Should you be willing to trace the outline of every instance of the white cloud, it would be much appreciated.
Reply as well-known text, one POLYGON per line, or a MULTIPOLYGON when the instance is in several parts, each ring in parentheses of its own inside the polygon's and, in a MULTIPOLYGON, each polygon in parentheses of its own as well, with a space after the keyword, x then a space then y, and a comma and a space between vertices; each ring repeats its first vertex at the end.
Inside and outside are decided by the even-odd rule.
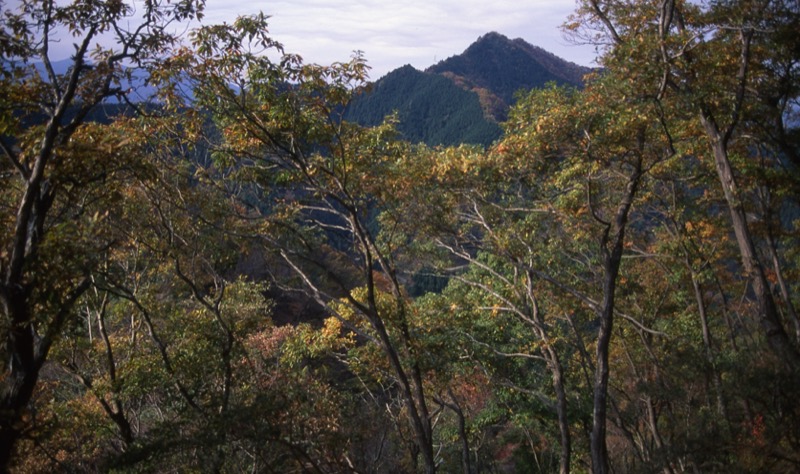
POLYGON ((232 20, 238 14, 256 13, 259 9, 270 16, 270 33, 290 51, 299 54, 307 61, 324 64, 347 60, 354 50, 362 50, 373 69, 371 75, 375 79, 394 69, 408 63, 421 70, 439 61, 460 53, 482 34, 495 31, 513 39, 519 37, 573 62, 590 65, 594 55, 592 47, 571 45, 563 38, 559 27, 575 7, 573 3, 556 0, 540 0, 536 1, 502 0, 490 2, 483 0, 407 0, 399 2, 386 2, 382 0, 308 0, 256 2, 239 0, 207 0, 205 23, 232 20))
MULTIPOLYGON (((283 44, 288 52, 300 54, 306 62, 325 64, 348 60, 355 50, 363 51, 368 63, 372 68, 371 77, 375 79, 400 66, 410 64, 422 70, 439 61, 460 53, 483 34, 494 31, 512 38, 521 38, 568 60, 590 66, 595 55, 592 46, 572 46, 563 38, 559 27, 574 9, 573 1, 553 0, 416 0, 385 1, 380 0, 207 0, 204 24, 230 22, 238 15, 255 14, 260 10, 270 16, 270 34, 283 44)), ((53 46, 55 58, 62 59, 72 53, 72 39, 67 36, 53 46)), ((18 8, 20 0, 0 0, 6 8, 18 8)), ((144 0, 133 0, 135 6, 144 0)))

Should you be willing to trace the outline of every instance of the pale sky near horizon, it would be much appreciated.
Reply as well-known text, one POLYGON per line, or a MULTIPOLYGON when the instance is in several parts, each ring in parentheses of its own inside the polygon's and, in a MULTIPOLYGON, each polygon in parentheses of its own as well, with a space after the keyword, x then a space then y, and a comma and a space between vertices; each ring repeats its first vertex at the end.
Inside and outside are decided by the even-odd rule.
POLYGON ((513 39, 521 38, 567 60, 586 66, 594 66, 595 51, 593 46, 571 44, 563 35, 559 27, 575 9, 575 0, 409 0, 397 1, 375 0, 277 0, 273 1, 207 0, 205 23, 229 21, 239 15, 261 11, 270 16, 270 33, 290 52, 300 54, 306 62, 325 64, 348 60, 355 50, 362 50, 371 69, 370 76, 374 80, 407 63, 421 70, 451 56, 460 54, 483 34, 494 31, 513 39))
MULTIPOLYGON (((371 67, 370 77, 374 81, 392 70, 407 64, 422 70, 444 59, 461 53, 482 35, 494 31, 512 39, 519 38, 570 61, 587 66, 594 66, 595 50, 591 45, 574 45, 564 37, 559 27, 575 9, 575 0, 407 0, 397 1, 373 0, 207 0, 203 24, 210 24, 233 21, 237 16, 263 12, 270 16, 269 25, 271 36, 283 44, 287 52, 299 54, 308 63, 328 64, 349 60, 355 50, 360 50, 371 67)), ((54 59, 64 59, 72 53, 71 40, 67 39, 52 45, 54 59)), ((20 0, 0 0, 0 9, 16 9, 20 0)), ((55 0, 60 4, 70 0, 55 0)), ((134 6, 142 0, 134 0, 134 6)))

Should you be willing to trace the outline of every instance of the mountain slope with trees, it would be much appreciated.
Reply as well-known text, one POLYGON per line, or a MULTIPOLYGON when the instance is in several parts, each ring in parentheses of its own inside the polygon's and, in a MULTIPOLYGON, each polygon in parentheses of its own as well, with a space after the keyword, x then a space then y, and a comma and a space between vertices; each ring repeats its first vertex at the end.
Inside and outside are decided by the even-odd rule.
MULTIPOLYGON (((800 101, 800 12, 796 1, 581 1, 567 28, 577 38, 607 44, 583 87, 552 84, 520 94, 493 145, 428 146, 403 139, 393 118, 368 126, 345 120, 345 107, 367 90, 367 65, 360 56, 328 66, 305 63, 270 37, 264 13, 193 29, 184 45, 168 32, 201 16, 203 3, 56 2, 32 0, 0 17, 0 105, 0 472, 106 472, 511 473, 629 472, 792 473, 800 471, 800 297, 800 224, 790 219, 800 204, 798 108, 800 101), (104 104, 126 102, 125 74, 134 69, 158 95, 158 103, 103 115, 104 104), (64 73, 53 70, 46 45, 67 31, 78 47, 64 73), (102 30, 114 35, 90 54, 102 30)), ((404 69, 410 79, 433 74, 404 69)))
POLYGON ((423 142, 431 146, 438 145, 450 146, 465 143, 479 144, 487 146, 500 136, 501 130, 497 123, 485 117, 476 95, 460 88, 443 76, 417 71, 410 64, 391 72, 376 82, 370 90, 357 97, 348 108, 346 118, 363 125, 372 126, 380 124, 388 116, 396 113, 397 127, 403 138, 411 142, 423 142))
POLYGON ((518 92, 541 88, 550 83, 580 87, 583 83, 583 77, 592 69, 569 62, 554 55, 519 38, 512 40, 496 32, 491 32, 480 37, 462 53, 442 61, 428 68, 425 72, 446 75, 469 90, 473 90, 481 96, 488 95, 481 102, 488 105, 499 99, 500 106, 492 106, 493 115, 500 120, 504 119, 508 109, 514 102, 514 95, 518 92))
POLYGON ((365 125, 376 125, 393 112, 397 113, 398 129, 406 140, 413 142, 423 142, 429 145, 456 145, 462 143, 489 145, 500 136, 499 122, 504 121, 516 93, 543 87, 549 83, 581 87, 584 75, 590 72, 589 68, 578 66, 519 39, 511 40, 497 33, 489 33, 479 38, 462 53, 447 59, 421 72, 408 65, 393 71, 378 80, 370 91, 356 98, 347 110, 346 119, 365 125))

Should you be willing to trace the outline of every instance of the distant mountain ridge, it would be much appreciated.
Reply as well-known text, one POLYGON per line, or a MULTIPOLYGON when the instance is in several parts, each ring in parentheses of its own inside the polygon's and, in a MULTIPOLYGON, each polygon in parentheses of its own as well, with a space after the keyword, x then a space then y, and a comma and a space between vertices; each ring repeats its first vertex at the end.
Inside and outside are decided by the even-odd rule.
POLYGON ((491 32, 480 37, 461 54, 448 58, 428 68, 426 72, 446 75, 462 87, 475 92, 481 97, 485 109, 498 119, 503 120, 508 108, 514 103, 514 94, 521 90, 530 90, 543 87, 548 83, 553 82, 561 85, 582 86, 583 78, 591 69, 565 60, 539 47, 534 46, 519 38, 511 40, 502 34, 491 32))
MULTIPOLYGON (((449 146, 465 143, 488 146, 502 134, 499 123, 505 120, 516 93, 542 87, 551 82, 561 85, 581 87, 583 76, 592 70, 560 58, 521 39, 512 40, 495 31, 481 36, 463 52, 439 62, 422 71, 407 65, 390 72, 374 83, 371 91, 356 98, 346 112, 345 119, 368 126, 377 125, 387 116, 396 112, 399 120, 398 129, 404 139, 414 143, 422 142, 432 146, 442 145, 449 146)), ((134 73, 131 81, 124 80, 120 88, 128 91, 133 102, 148 101, 156 92, 140 74, 134 73)), ((71 60, 53 62, 56 73, 63 74, 71 65, 71 60)), ((36 71, 44 75, 43 65, 35 64, 36 71)), ((113 97, 107 103, 117 102, 113 97)))
MULTIPOLYGON (((132 102, 139 103, 151 101, 156 95, 158 91, 156 87, 148 84, 146 73, 141 70, 123 68, 123 74, 121 74, 121 80, 118 86, 121 91, 125 91, 128 96, 127 99, 132 102)), ((43 62, 24 63, 17 61, 4 60, 0 64, 0 68, 6 69, 17 68, 25 68, 32 74, 38 74, 44 81, 49 82, 50 80, 47 68, 43 62)), ((66 75, 74 66, 74 62, 72 58, 51 61, 50 65, 54 74, 58 76, 66 75)), ((122 102, 119 98, 112 96, 105 100, 105 104, 114 104, 122 102)), ((87 69, 93 67, 92 62, 88 62, 84 65, 87 69)))
POLYGON ((462 53, 441 61, 421 72, 408 65, 390 72, 375 83, 372 91, 356 99, 346 113, 347 119, 366 125, 375 125, 392 112, 397 112, 400 123, 398 129, 406 140, 431 145, 453 145, 471 143, 487 146, 500 136, 501 130, 498 123, 505 120, 516 93, 544 87, 548 83, 581 87, 584 75, 591 72, 591 68, 580 66, 560 58, 521 39, 511 40, 495 31, 480 37, 462 53))

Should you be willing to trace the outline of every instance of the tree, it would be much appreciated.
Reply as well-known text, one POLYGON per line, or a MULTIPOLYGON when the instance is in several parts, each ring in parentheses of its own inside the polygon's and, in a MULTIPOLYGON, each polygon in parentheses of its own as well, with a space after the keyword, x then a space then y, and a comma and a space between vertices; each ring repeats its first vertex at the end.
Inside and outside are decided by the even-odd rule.
POLYGON ((90 286, 89 272, 99 263, 92 256, 110 242, 88 237, 101 214, 85 215, 85 200, 114 178, 109 165, 91 162, 99 156, 125 156, 124 136, 90 136, 87 120, 93 109, 110 97, 124 98, 125 77, 135 68, 147 68, 177 39, 169 25, 198 17, 201 3, 189 0, 170 3, 148 2, 141 11, 141 20, 132 22, 135 8, 122 2, 76 2, 64 5, 48 0, 23 2, 17 12, 4 10, 0 32, 3 93, 0 120, 0 147, 3 157, 3 236, 0 260, 5 373, 0 391, 0 467, 8 467, 15 446, 29 420, 26 408, 53 343, 74 315, 74 305, 90 286), (67 72, 57 72, 51 53, 52 43, 66 36, 76 42, 67 72), (92 49, 102 34, 111 38, 109 46, 92 49), (34 61, 44 70, 40 74, 34 61))
POLYGON ((419 360, 419 347, 410 328, 408 299, 395 262, 398 249, 394 239, 379 237, 379 228, 387 228, 374 217, 386 208, 383 174, 407 151, 407 145, 396 140, 391 122, 368 129, 344 122, 341 117, 351 97, 363 87, 367 68, 361 57, 327 67, 303 64, 299 57, 284 53, 282 46, 268 36, 265 15, 238 18, 233 24, 199 29, 193 36, 194 47, 174 56, 167 64, 179 77, 188 79, 195 89, 196 107, 211 114, 221 136, 210 140, 217 161, 232 170, 225 185, 241 190, 240 199, 250 218, 261 216, 257 235, 267 252, 280 257, 304 291, 336 318, 347 319, 331 302, 343 300, 360 321, 367 322, 371 332, 358 331, 356 324, 347 327, 380 348, 397 383, 412 432, 414 458, 421 457, 425 472, 434 472, 433 428, 419 360), (381 302, 386 294, 392 301, 387 305, 381 302))
MULTIPOLYGON (((348 407, 345 394, 335 391, 323 376, 283 360, 291 339, 300 339, 301 330, 273 325, 264 284, 241 277, 236 268, 249 250, 247 240, 236 237, 252 233, 247 220, 241 219, 234 200, 211 178, 219 173, 187 137, 187 114, 172 114, 160 107, 154 115, 133 118, 117 117, 111 128, 136 145, 129 147, 131 161, 123 163, 136 174, 101 188, 114 198, 93 200, 108 214, 93 228, 93 235, 113 244, 97 250, 99 263, 90 271, 91 289, 76 303, 76 313, 54 344, 30 409, 36 413, 21 442, 13 466, 21 470, 83 470, 192 468, 218 470, 226 468, 290 470, 297 466, 316 465, 318 473, 346 470, 344 445, 348 443, 339 427, 348 407)), ((111 163, 109 155, 97 155, 99 162, 111 163)))
POLYGON ((666 0, 626 6, 612 2, 587 1, 579 10, 576 27, 581 23, 590 28, 596 28, 605 34, 609 45, 603 62, 609 67, 631 72, 630 79, 659 85, 654 92, 666 107, 677 107, 696 116, 707 144, 707 153, 715 165, 719 184, 724 194, 742 263, 742 272, 750 282, 759 308, 757 314, 767 342, 777 356, 794 369, 800 368, 800 354, 785 330, 766 273, 766 265, 758 254, 756 237, 747 218, 746 192, 741 187, 743 169, 734 166, 735 155, 746 156, 755 144, 749 139, 751 130, 760 128, 769 130, 766 138, 760 131, 755 134, 768 139, 778 138, 775 149, 791 158, 796 155, 783 139, 791 135, 786 118, 796 97, 796 71, 790 58, 795 55, 794 40, 783 36, 786 29, 798 23, 797 5, 791 2, 711 2, 706 7, 666 0))
MULTIPOLYGON (((673 181, 688 183, 712 168, 717 180, 704 186, 702 196, 720 194, 723 207, 712 206, 683 221, 694 212, 673 211, 697 209, 687 203, 672 206, 670 227, 683 252, 701 325, 707 360, 712 366, 721 411, 727 411, 720 374, 713 351, 713 339, 707 309, 720 306, 726 318, 731 294, 739 281, 747 285, 735 310, 761 325, 760 338, 773 353, 756 364, 758 349, 750 346, 752 362, 738 350, 737 331, 728 331, 736 363, 761 373, 761 383, 797 383, 798 345, 788 335, 785 324, 793 319, 792 291, 781 276, 786 259, 779 250, 794 245, 790 223, 775 217, 790 207, 771 198, 772 192, 792 181, 796 143, 789 145, 795 135, 790 117, 797 98, 796 40, 784 36, 787 29, 796 28, 798 20, 797 4, 789 2, 711 2, 704 4, 677 1, 619 2, 586 1, 568 26, 578 37, 602 45, 601 61, 607 72, 639 88, 659 106, 652 119, 658 120, 688 165, 670 169, 673 181), (704 261, 707 255, 694 237, 705 234, 705 239, 716 236, 721 247, 731 238, 736 245, 740 267, 735 269, 704 261), (717 209, 726 210, 729 231, 708 228, 721 217, 717 209), (771 232, 778 229, 784 240, 776 246, 771 232), (713 284, 717 297, 709 298, 708 287, 713 284)), ((751 427, 759 417, 753 415, 751 403, 759 398, 751 393, 742 398, 744 421, 728 413, 728 419, 751 427)), ((777 440, 787 441, 778 425, 767 428, 775 438, 775 456, 787 460, 777 440)), ((697 200, 701 192, 695 191, 683 196, 697 200)))

